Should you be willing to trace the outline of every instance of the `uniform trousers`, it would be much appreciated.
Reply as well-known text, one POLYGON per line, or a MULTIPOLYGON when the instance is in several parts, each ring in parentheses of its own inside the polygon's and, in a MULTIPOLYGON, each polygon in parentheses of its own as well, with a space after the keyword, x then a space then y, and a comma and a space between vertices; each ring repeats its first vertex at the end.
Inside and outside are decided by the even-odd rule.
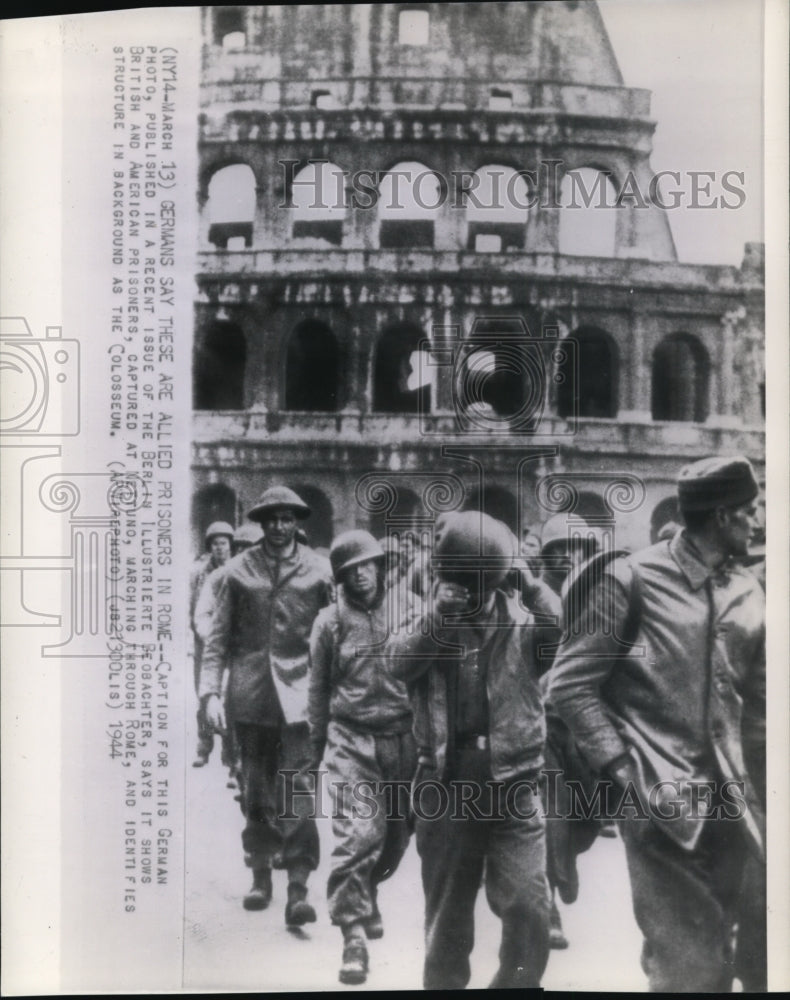
POLYGON ((295 779, 286 780, 281 771, 296 771, 308 765, 310 758, 309 732, 307 723, 284 724, 279 727, 236 722, 236 734, 240 753, 242 780, 242 808, 246 821, 242 836, 246 864, 254 870, 270 868, 276 858, 278 867, 304 871, 315 870, 319 861, 319 841, 315 818, 315 799, 295 779))
POLYGON ((332 823, 334 846, 327 890, 330 916, 333 924, 343 926, 370 918, 376 910, 376 891, 379 884, 392 875, 397 868, 407 847, 410 835, 408 800, 408 788, 416 766, 415 744, 411 732, 385 734, 368 732, 333 720, 328 727, 325 760, 333 804, 332 823))
MULTIPOLYGON (((208 758, 213 748, 214 738, 214 730, 207 724, 203 704, 199 703, 196 715, 197 729, 197 756, 208 758)), ((199 694, 202 659, 205 643, 195 634, 193 650, 193 665, 195 692, 199 694)))
POLYGON ((425 898, 426 956, 424 970, 425 989, 457 989, 466 987, 471 974, 469 958, 474 946, 474 903, 483 877, 489 907, 503 921, 498 971, 489 988, 538 987, 549 956, 549 905, 545 874, 546 858, 544 819, 535 781, 511 781, 505 789, 492 786, 488 750, 466 749, 457 751, 456 764, 445 782, 421 782, 430 775, 418 772, 414 789, 415 827, 425 898), (469 800, 480 790, 474 805, 469 800))
POLYGON ((708 819, 696 849, 685 851, 649 820, 625 819, 619 822, 627 856, 635 918, 643 935, 642 964, 652 992, 731 992, 735 975, 742 979, 745 991, 765 989, 765 901, 763 865, 752 857, 740 820, 708 819), (741 924, 736 944, 735 927, 741 924))

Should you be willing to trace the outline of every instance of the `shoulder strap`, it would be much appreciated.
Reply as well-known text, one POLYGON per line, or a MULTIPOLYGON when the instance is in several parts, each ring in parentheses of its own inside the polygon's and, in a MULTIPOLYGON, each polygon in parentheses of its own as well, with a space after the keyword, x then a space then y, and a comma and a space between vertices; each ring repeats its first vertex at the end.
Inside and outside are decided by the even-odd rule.
POLYGON ((628 586, 628 603, 623 635, 619 638, 629 646, 634 645, 640 628, 642 611, 642 583, 641 576, 628 550, 620 549, 606 551, 595 555, 582 564, 569 580, 562 596, 563 614, 566 630, 570 632, 575 631, 589 595, 596 585, 602 581, 606 568, 617 559, 621 559, 630 572, 630 580, 628 586))

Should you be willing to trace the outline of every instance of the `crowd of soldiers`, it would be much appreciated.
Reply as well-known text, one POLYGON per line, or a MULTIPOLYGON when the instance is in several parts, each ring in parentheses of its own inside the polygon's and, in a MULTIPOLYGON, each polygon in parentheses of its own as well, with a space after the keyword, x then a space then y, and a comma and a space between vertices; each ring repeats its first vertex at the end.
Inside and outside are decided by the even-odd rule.
POLYGON ((430 551, 410 534, 394 533, 380 540, 359 529, 338 535, 326 556, 307 545, 308 504, 284 485, 266 490, 239 529, 218 521, 206 531, 207 551, 193 568, 190 605, 198 708, 197 767, 207 762, 216 734, 245 818, 241 844, 253 883, 241 902, 248 911, 268 908, 273 896, 272 869, 287 872, 286 925, 296 928, 317 920, 307 884, 320 859, 314 795, 323 777, 332 797, 333 850, 327 892, 329 916, 342 933, 341 983, 365 983, 369 959, 366 941, 384 935, 377 887, 395 873, 413 833, 421 861, 425 908, 425 989, 463 988, 469 982, 476 898, 481 885, 502 926, 496 988, 539 987, 551 948, 567 947, 554 897, 573 903, 578 892, 577 858, 600 835, 623 837, 635 914, 643 939, 642 964, 652 991, 730 992, 737 977, 746 991, 766 990, 764 820, 765 794, 765 606, 750 547, 757 533, 758 483, 746 458, 705 459, 685 467, 676 485, 683 524, 670 524, 656 543, 635 553, 602 550, 591 533, 569 533, 564 516, 517 540, 508 527, 479 510, 444 514, 434 524, 430 551))

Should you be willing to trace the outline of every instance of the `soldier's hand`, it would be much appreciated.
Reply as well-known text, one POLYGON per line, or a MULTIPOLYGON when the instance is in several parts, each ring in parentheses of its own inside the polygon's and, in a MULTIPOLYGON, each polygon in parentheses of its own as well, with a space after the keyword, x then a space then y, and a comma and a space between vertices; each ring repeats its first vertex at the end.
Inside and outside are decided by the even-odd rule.
POLYGON ((226 721, 222 701, 218 695, 212 694, 206 698, 204 706, 204 713, 207 724, 213 728, 216 732, 223 733, 226 731, 226 721))
POLYGON ((437 613, 441 615, 461 613, 469 609, 470 594, 467 588, 455 583, 439 580, 436 584, 434 594, 434 606, 437 613))

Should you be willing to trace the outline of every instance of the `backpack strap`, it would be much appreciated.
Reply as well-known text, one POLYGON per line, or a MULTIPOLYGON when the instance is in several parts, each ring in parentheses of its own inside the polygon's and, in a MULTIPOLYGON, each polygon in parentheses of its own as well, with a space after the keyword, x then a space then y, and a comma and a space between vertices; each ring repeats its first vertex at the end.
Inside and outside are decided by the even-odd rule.
POLYGON ((567 632, 574 632, 580 625, 580 621, 590 593, 603 580, 606 568, 618 558, 629 569, 630 578, 626 585, 628 593, 628 601, 623 635, 617 638, 625 645, 630 647, 635 644, 641 623, 643 599, 641 575, 628 550, 611 550, 596 554, 582 564, 569 580, 562 597, 564 624, 567 632))

